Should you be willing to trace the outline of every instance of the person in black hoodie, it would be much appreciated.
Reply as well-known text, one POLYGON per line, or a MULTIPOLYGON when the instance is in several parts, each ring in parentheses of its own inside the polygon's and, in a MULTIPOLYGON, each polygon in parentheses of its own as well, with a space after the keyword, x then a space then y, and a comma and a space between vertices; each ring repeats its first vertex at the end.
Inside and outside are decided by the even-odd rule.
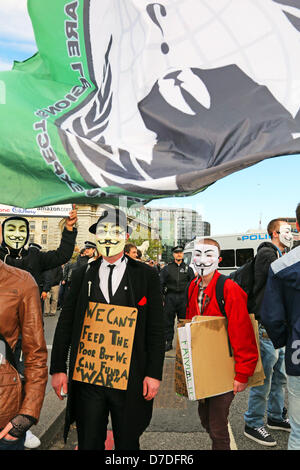
POLYGON ((60 245, 56 250, 52 250, 45 252, 39 250, 34 247, 29 248, 28 250, 24 248, 29 238, 29 224, 26 218, 15 216, 7 218, 2 224, 3 241, 0 247, 0 259, 5 263, 26 271, 30 272, 39 286, 42 284, 41 279, 42 272, 64 264, 71 258, 74 250, 77 233, 75 226, 77 219, 77 211, 73 209, 66 220, 65 227, 62 233, 60 245))
POLYGON ((264 426, 264 415, 267 410, 267 428, 285 431, 290 431, 290 427, 289 420, 285 417, 284 408, 284 398, 286 382, 286 376, 284 364, 285 352, 283 348, 275 350, 275 349, 261 321, 260 315, 260 311, 267 281, 269 269, 272 262, 284 255, 286 249, 291 247, 293 239, 291 228, 284 219, 272 219, 267 228, 271 241, 262 243, 258 248, 255 262, 254 273, 254 286, 253 291, 255 299, 255 304, 254 313, 259 323, 260 349, 263 366, 266 377, 263 386, 252 387, 249 394, 248 409, 244 416, 245 422, 245 428, 244 435, 249 438, 265 446, 276 446, 277 442, 269 433, 264 426))

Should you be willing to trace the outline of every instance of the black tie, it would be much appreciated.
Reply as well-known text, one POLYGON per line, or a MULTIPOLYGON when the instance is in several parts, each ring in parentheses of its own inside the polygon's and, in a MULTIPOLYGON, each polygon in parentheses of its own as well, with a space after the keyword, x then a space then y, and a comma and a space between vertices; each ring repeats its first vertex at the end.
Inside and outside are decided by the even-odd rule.
POLYGON ((108 287, 109 301, 111 304, 112 298, 112 276, 113 270, 115 267, 115 265, 108 265, 108 267, 110 270, 109 276, 108 279, 108 287))

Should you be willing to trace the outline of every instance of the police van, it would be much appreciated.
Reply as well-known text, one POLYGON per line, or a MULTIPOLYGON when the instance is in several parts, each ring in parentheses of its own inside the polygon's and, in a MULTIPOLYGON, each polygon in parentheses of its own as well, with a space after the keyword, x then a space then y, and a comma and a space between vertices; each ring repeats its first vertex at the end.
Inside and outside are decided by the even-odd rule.
MULTIPOLYGON (((258 246, 263 242, 270 241, 270 237, 266 231, 259 231, 254 233, 240 233, 223 235, 210 236, 206 238, 211 238, 215 240, 220 244, 222 261, 220 262, 218 270, 223 274, 228 275, 256 255, 258 246)), ((197 237, 185 245, 184 253, 184 260, 189 266, 192 261, 192 254, 195 246, 199 241, 206 237, 197 237)))

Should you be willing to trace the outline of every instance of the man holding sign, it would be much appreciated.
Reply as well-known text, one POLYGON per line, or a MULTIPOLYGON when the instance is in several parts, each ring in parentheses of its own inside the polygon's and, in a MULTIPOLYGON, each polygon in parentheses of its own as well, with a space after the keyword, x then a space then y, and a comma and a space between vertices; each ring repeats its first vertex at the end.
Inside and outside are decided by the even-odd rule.
POLYGON ((71 287, 57 325, 53 345, 51 361, 52 386, 61 400, 63 392, 69 394, 66 415, 65 438, 72 422, 76 421, 79 450, 104 450, 109 412, 111 417, 116 450, 138 450, 140 437, 149 424, 152 416, 153 400, 157 393, 162 377, 164 354, 163 310, 158 273, 153 269, 124 255, 124 247, 130 232, 125 214, 118 209, 107 208, 97 222, 90 227, 90 232, 96 235, 97 250, 101 256, 95 261, 73 272, 71 287), (67 359, 70 346, 69 381, 67 377, 67 359))

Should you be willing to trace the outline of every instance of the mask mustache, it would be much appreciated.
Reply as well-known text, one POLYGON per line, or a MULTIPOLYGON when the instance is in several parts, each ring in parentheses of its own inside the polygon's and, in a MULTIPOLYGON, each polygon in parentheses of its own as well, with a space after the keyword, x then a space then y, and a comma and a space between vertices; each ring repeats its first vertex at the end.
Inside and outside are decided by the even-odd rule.
POLYGON ((196 264, 198 263, 194 263, 195 265, 196 266, 200 268, 207 268, 212 266, 213 264, 214 263, 208 264, 202 263, 196 264))
POLYGON ((120 242, 118 241, 114 242, 110 240, 99 241, 98 239, 98 243, 101 245, 116 245, 120 242))

